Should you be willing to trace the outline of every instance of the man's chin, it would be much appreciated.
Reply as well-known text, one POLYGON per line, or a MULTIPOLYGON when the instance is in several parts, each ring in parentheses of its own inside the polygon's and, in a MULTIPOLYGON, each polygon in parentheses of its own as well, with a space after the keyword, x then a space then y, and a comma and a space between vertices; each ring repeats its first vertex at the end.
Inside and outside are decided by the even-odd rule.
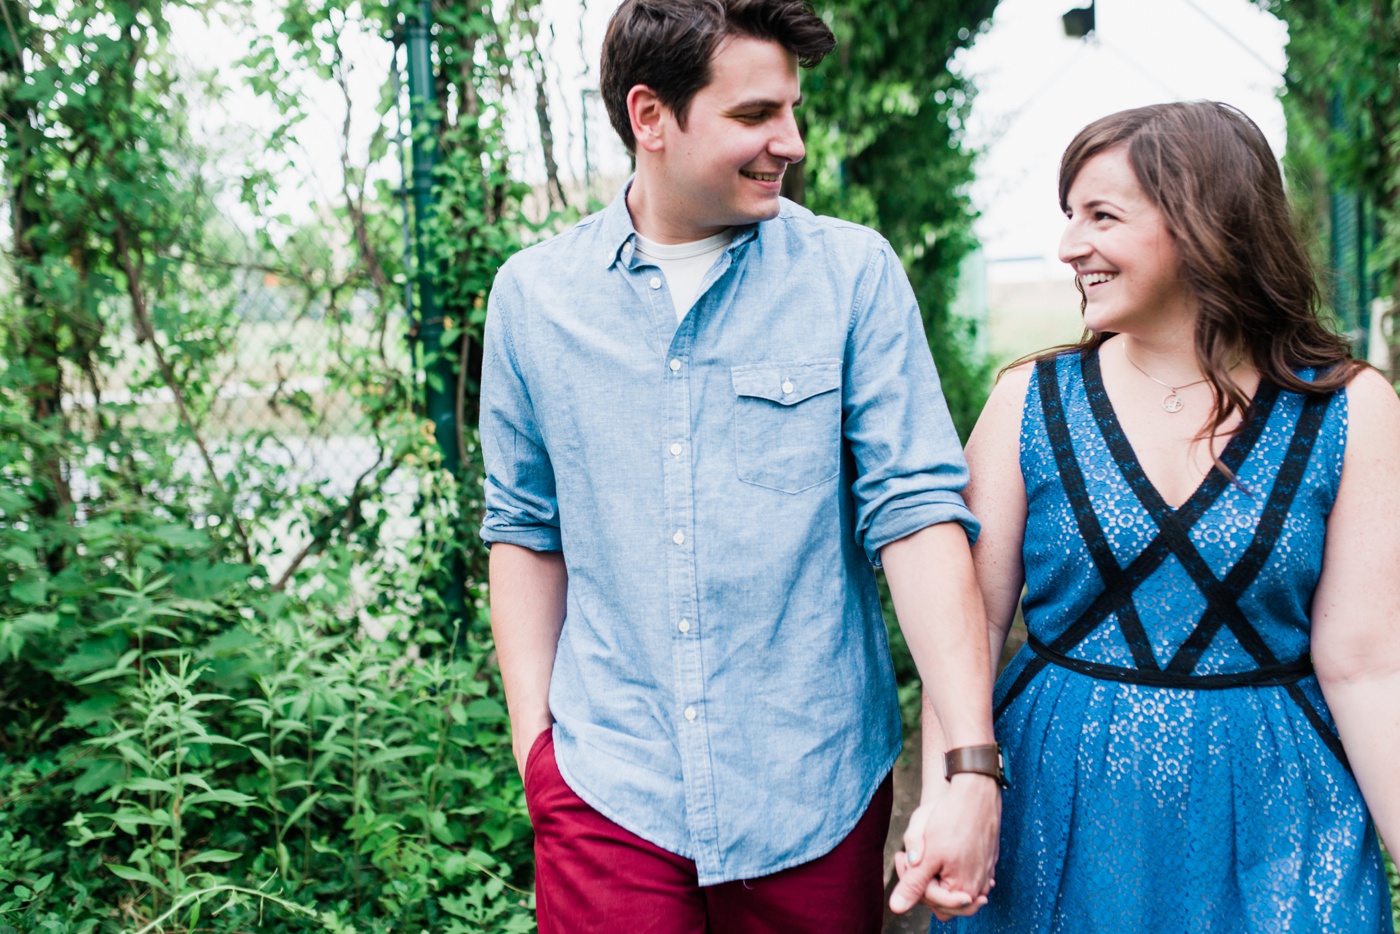
POLYGON ((781 203, 778 196, 774 195, 771 199, 765 199, 760 202, 746 205, 744 210, 735 212, 735 219, 728 222, 728 226, 734 226, 771 220, 779 215, 781 208, 781 203))

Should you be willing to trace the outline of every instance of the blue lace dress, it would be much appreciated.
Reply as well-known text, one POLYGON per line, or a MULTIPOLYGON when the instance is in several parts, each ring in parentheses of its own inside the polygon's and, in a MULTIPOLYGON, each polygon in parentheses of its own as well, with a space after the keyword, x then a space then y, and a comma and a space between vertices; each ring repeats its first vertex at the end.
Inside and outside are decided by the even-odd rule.
POLYGON ((1309 661, 1309 607, 1321 569, 1326 521, 1341 474, 1347 419, 1345 394, 1305 397, 1261 384, 1251 416, 1221 454, 1237 483, 1215 469, 1179 509, 1167 506, 1141 469, 1105 394, 1096 357, 1070 353, 1038 364, 1025 401, 1020 456, 1029 509, 1023 554, 1028 590, 1023 606, 1030 640, 999 678, 995 694, 996 729, 1013 773, 1004 804, 1000 859, 989 905, 973 918, 931 926, 934 932, 1152 932, 1302 932, 1364 934, 1393 931, 1388 891, 1375 832, 1309 661))

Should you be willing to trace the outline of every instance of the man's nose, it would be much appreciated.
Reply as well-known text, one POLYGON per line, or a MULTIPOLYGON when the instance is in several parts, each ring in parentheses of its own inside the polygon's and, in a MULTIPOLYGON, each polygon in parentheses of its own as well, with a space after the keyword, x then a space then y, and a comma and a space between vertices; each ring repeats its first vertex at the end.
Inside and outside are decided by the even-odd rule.
POLYGON ((776 133, 769 146, 770 154, 790 164, 800 163, 805 156, 805 148, 795 116, 792 112, 787 112, 776 124, 776 133))

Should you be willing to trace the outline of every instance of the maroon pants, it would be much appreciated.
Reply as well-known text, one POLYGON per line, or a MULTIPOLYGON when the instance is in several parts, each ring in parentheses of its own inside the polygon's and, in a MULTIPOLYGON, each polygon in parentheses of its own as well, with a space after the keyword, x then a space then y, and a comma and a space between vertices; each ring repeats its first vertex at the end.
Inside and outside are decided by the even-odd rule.
POLYGON ((579 798, 565 783, 556 764, 551 730, 546 730, 532 745, 525 771, 526 801, 535 831, 537 918, 541 934, 789 934, 879 934, 883 917, 883 848, 892 806, 892 781, 888 776, 852 832, 830 853, 804 864, 760 878, 700 887, 694 862, 665 850, 616 825, 579 798))

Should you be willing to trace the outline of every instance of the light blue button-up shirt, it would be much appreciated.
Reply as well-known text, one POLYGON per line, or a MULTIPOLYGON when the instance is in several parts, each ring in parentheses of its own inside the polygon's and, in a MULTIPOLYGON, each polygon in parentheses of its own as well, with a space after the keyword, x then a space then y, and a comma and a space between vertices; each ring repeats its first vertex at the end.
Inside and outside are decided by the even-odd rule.
POLYGON ((824 855, 850 832, 900 751, 901 735, 893 675, 874 573, 881 547, 932 524, 957 520, 975 537, 977 526, 958 493, 968 477, 911 290, 891 245, 873 231, 784 202, 778 218, 741 229, 710 271, 691 310, 678 326, 662 271, 634 254, 635 231, 622 194, 608 209, 505 263, 490 295, 481 390, 481 434, 487 472, 483 539, 563 554, 568 574, 567 608, 549 692, 559 770, 578 796, 619 825, 696 863, 700 885, 765 875, 824 855))

